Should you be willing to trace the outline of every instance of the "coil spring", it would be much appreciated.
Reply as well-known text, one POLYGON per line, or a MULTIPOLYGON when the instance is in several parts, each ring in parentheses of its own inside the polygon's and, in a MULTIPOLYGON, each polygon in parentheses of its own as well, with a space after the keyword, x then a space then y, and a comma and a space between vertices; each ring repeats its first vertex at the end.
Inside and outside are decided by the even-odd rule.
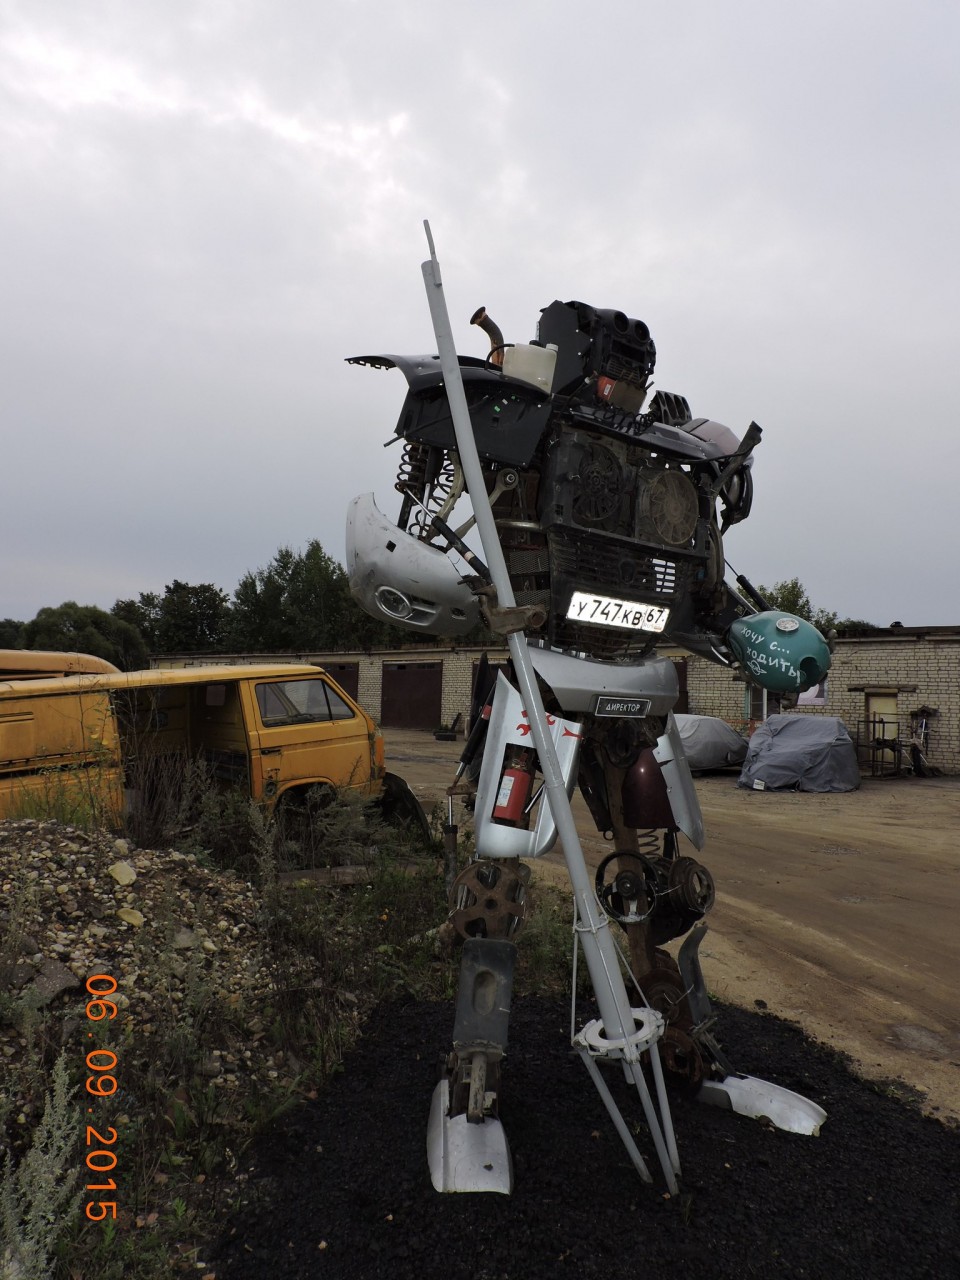
MULTIPOLYGON (((453 505, 452 499, 457 486, 457 480, 459 469, 455 455, 448 453, 444 455, 443 464, 438 475, 433 483, 431 493, 431 502, 436 505, 436 513, 445 519, 453 505)), ((461 495, 457 491, 456 498, 461 495)))
POLYGON ((437 514, 444 519, 460 494, 456 490, 457 467, 450 454, 445 454, 438 474, 431 478, 428 467, 424 469, 424 488, 429 490, 423 493, 421 500, 427 509, 417 508, 410 526, 419 538, 428 539, 434 535, 430 520, 437 514))
POLYGON ((642 829, 637 831, 638 854, 643 857, 658 858, 660 854, 660 838, 657 829, 642 829))
POLYGON ((407 440, 404 444, 394 489, 404 495, 409 489, 418 496, 422 496, 426 481, 427 465, 429 457, 429 447, 420 442, 407 440))

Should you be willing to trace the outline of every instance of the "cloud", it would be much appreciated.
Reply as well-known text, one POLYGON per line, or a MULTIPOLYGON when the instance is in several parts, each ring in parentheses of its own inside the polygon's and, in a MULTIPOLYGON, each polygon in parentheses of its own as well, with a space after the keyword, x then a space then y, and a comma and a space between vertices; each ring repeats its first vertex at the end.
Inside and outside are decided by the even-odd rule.
POLYGON ((0 471, 0 535, 9 547, 31 536, 31 560, 0 566, 0 615, 26 616, 90 589, 102 605, 178 578, 233 588, 243 572, 314 536, 339 556, 348 497, 371 487, 392 514, 397 450, 385 449, 404 395, 402 378, 344 365, 345 355, 434 347, 419 268, 426 253, 422 218, 434 227, 457 344, 476 355, 487 345, 468 317, 483 302, 512 341, 532 337, 539 310, 557 296, 621 308, 648 321, 658 346, 657 385, 686 394, 697 411, 743 430, 753 417, 763 425, 755 516, 731 535, 739 566, 761 581, 800 575, 817 605, 870 617, 888 612, 925 622, 954 620, 940 584, 916 569, 950 536, 952 427, 959 178, 952 160, 959 93, 952 63, 960 16, 932 2, 914 6, 906 23, 899 5, 814 1, 801 11, 740 1, 654 8, 611 1, 586 12, 570 0, 492 1, 478 14, 432 0, 410 6, 295 0, 279 9, 260 0, 95 0, 51 3, 14 3, 0 45, 0 339, 7 368, 5 465, 0 471))

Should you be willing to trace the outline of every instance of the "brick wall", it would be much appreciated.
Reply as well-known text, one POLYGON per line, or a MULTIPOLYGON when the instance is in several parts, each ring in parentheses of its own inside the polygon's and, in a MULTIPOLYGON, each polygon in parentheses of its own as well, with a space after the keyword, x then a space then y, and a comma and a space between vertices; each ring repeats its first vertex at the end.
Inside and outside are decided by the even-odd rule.
MULTIPOLYGON (((855 738, 858 724, 865 719, 868 693, 896 695, 900 737, 909 740, 912 713, 926 706, 939 712, 928 720, 929 740, 925 756, 930 764, 949 774, 960 774, 960 639, 951 637, 914 637, 837 640, 828 679, 825 707, 796 707, 796 714, 839 716, 855 738)), ((737 725, 744 720, 746 685, 731 671, 697 656, 687 657, 689 707, 691 713, 718 716, 737 725)))
MULTIPOLYGON (((929 719, 928 763, 948 774, 960 774, 960 632, 944 627, 919 634, 890 635, 837 640, 828 681, 827 702, 824 707, 797 708, 798 713, 839 716, 855 738, 858 721, 865 719, 868 693, 896 693, 901 740, 909 740, 910 713, 926 706, 939 712, 929 719)), ((461 713, 459 729, 462 735, 469 715, 473 664, 483 649, 438 647, 364 653, 310 653, 275 655, 218 655, 215 661, 306 661, 318 664, 357 661, 359 668, 359 701, 375 719, 380 719, 382 666, 387 661, 443 661, 442 722, 449 724, 461 713)), ((669 647, 661 655, 685 659, 690 713, 717 716, 743 728, 749 718, 749 687, 733 670, 669 647)), ((164 666, 211 660, 203 655, 179 655, 161 660, 164 666)), ((506 650, 487 651, 490 661, 506 660, 506 650)))

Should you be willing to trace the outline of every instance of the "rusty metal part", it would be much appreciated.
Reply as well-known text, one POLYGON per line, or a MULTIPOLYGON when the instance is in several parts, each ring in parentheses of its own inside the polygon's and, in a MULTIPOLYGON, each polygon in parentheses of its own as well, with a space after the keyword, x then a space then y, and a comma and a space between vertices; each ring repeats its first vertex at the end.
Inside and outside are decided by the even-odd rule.
POLYGON ((450 895, 451 911, 449 919, 462 938, 514 939, 528 919, 529 909, 528 885, 529 869, 522 863, 512 864, 487 859, 470 863, 456 878, 450 895))
POLYGON ((448 1075, 450 1083, 450 1116, 466 1115, 469 1123, 475 1124, 498 1115, 501 1079, 500 1058, 497 1054, 477 1050, 464 1055, 452 1054, 449 1062, 448 1075))
MULTIPOLYGON (((640 840, 636 827, 628 825, 624 815, 623 794, 625 770, 616 766, 605 749, 599 752, 613 839, 619 853, 618 870, 635 871, 642 864, 639 856, 640 840)), ((630 967, 637 978, 654 967, 654 944, 648 919, 643 919, 624 924, 630 958, 630 967)), ((655 904, 652 896, 643 911, 655 904)))
POLYGON ((704 1065, 702 1056, 696 1044, 687 1032, 675 1026, 668 1026, 660 1043, 660 1052, 662 1064, 669 1082, 694 1092, 701 1086, 704 1074, 704 1065))
POLYGON ((471 1054, 470 1067, 470 1078, 467 1108, 467 1118, 470 1123, 482 1123, 484 1118, 484 1105, 487 1081, 487 1059, 484 1051, 478 1051, 471 1054))
POLYGON ((597 726, 602 743, 602 749, 606 758, 615 770, 629 770, 636 761, 642 750, 651 745, 643 721, 634 719, 613 719, 607 725, 597 726))
POLYGON ((668 876, 668 884, 670 895, 676 906, 702 915, 711 909, 715 900, 715 885, 712 875, 706 867, 695 859, 687 857, 679 857, 670 864, 668 876))
POLYGON ((490 339, 491 347, 489 358, 490 362, 498 367, 502 366, 504 355, 504 340, 502 331, 486 312, 485 307, 481 306, 471 315, 470 324, 480 326, 490 339))
POLYGON ((477 597, 481 612, 489 630, 498 635, 508 635, 529 630, 540 630, 546 621, 548 611, 540 604, 506 606, 499 605, 497 591, 495 587, 471 576, 465 576, 463 580, 477 597))
POLYGON ((668 1025, 690 1020, 685 1004, 685 991, 679 974, 674 968, 656 967, 638 979, 639 986, 650 1006, 662 1015, 668 1025))

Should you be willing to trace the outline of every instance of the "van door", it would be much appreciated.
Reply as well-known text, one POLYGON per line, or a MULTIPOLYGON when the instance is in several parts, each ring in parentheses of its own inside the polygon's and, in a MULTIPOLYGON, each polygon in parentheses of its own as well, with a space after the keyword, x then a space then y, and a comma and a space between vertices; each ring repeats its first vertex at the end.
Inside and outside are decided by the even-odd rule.
POLYGON ((75 692, 75 681, 70 677, 54 691, 0 699, 0 817, 55 817, 70 824, 96 822, 113 827, 119 824, 122 811, 122 792, 118 742, 115 722, 106 691, 75 692))
POLYGON ((213 778, 224 787, 241 787, 247 792, 249 779, 249 745, 245 731, 237 682, 224 680, 189 687, 189 737, 191 753, 205 761, 213 778))
POLYGON ((253 696, 246 699, 251 753, 251 793, 254 799, 272 802, 291 788, 322 784, 369 788, 371 779, 370 718, 319 672, 316 676, 263 678, 249 681, 253 696))

